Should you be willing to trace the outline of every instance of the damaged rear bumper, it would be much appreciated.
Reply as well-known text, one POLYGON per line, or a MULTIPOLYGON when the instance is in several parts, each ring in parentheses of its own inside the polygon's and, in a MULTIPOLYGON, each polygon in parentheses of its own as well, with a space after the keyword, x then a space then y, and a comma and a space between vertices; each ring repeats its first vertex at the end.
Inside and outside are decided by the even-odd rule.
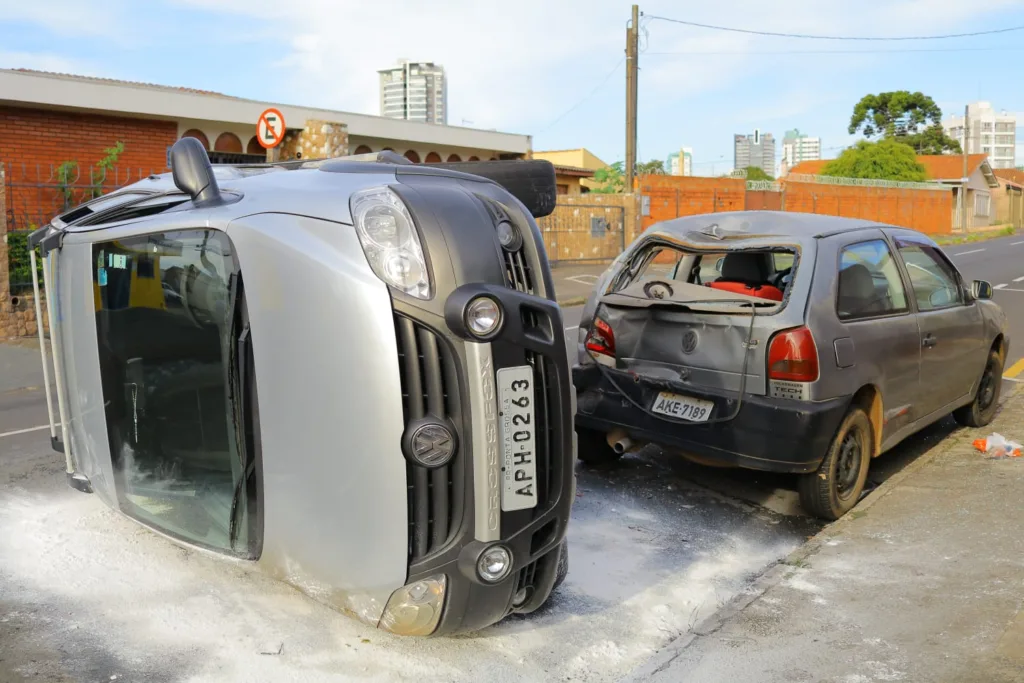
MULTIPOLYGON (((577 426, 605 432, 621 428, 635 440, 647 441, 718 463, 765 471, 796 473, 814 472, 820 464, 849 404, 848 397, 819 402, 796 401, 745 394, 738 415, 733 419, 708 425, 669 418, 661 419, 641 410, 624 398, 595 366, 575 366, 573 370, 573 378, 578 394, 577 426)), ((616 383, 637 403, 649 408, 660 391, 667 391, 715 402, 710 420, 727 417, 735 411, 738 397, 735 392, 712 392, 678 383, 653 382, 608 368, 616 383)))

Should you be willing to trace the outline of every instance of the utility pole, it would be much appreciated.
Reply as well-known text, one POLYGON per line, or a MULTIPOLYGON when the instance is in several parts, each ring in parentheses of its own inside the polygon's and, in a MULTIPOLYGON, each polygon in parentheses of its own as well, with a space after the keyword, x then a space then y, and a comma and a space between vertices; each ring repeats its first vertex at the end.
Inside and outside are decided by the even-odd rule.
POLYGON ((639 11, 637 5, 633 5, 631 21, 627 29, 626 46, 626 149, 625 172, 625 192, 633 193, 634 175, 636 164, 637 109, 638 43, 638 29, 639 11))
POLYGON ((969 165, 968 157, 970 129, 969 124, 969 105, 965 105, 964 115, 963 158, 963 167, 962 184, 960 194, 960 200, 961 232, 967 233, 968 229, 968 210, 967 193, 969 165))

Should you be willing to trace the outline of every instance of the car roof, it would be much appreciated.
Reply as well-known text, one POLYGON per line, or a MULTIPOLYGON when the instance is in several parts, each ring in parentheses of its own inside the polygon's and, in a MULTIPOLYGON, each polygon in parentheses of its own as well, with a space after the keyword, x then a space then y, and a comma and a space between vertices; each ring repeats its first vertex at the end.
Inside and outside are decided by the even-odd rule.
POLYGON ((874 228, 893 229, 893 226, 858 218, 849 218, 807 213, 780 211, 735 211, 687 216, 665 221, 651 226, 655 231, 671 233, 683 238, 693 233, 700 236, 715 237, 716 233, 723 238, 742 239, 746 237, 784 237, 808 240, 840 233, 874 228))

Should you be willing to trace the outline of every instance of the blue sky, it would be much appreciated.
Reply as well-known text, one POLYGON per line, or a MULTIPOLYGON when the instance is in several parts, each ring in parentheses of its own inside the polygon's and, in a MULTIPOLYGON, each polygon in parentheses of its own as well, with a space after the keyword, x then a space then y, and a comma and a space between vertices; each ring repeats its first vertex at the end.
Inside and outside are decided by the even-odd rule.
MULTIPOLYGON (((434 0, 378 0, 372 3, 341 0, 110 0, 90 3, 79 0, 0 0, 0 67, 24 67, 214 90, 241 97, 378 114, 377 71, 404 57, 443 63, 449 78, 449 122, 534 135, 534 150, 587 147, 609 163, 624 157, 624 43, 629 0, 434 0)), ((945 113, 962 112, 965 102, 983 99, 1024 119, 1024 31, 950 40, 869 42, 782 39, 699 29, 656 19, 662 17, 769 31, 839 35, 895 36, 959 33, 1024 25, 1024 0, 988 0, 983 4, 952 0, 803 0, 688 2, 663 0, 643 2, 639 95, 639 154, 642 160, 665 157, 682 146, 693 147, 697 174, 724 173, 732 167, 732 135, 759 128, 780 138, 792 127, 821 138, 828 157, 856 139, 845 132, 852 107, 863 94, 902 89, 919 90, 933 97, 945 113)), ((1024 144, 1017 145, 1017 164, 1024 164, 1024 144)))

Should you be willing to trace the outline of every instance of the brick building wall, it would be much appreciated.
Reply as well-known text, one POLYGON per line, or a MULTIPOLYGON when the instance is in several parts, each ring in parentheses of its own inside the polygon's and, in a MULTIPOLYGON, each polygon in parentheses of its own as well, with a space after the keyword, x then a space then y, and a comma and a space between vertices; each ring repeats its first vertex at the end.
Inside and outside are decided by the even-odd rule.
POLYGON ((929 234, 949 234, 952 230, 953 193, 949 190, 925 190, 847 186, 812 183, 784 182, 783 210, 790 211, 858 218, 915 229, 929 234))
POLYGON ((113 187, 133 182, 151 173, 166 171, 167 149, 177 140, 177 124, 173 121, 139 119, 0 106, 0 161, 6 168, 6 209, 9 230, 23 230, 45 222, 64 208, 65 194, 54 187, 58 184, 57 169, 66 161, 78 162, 79 171, 71 174, 74 185, 72 203, 82 200, 90 182, 90 171, 97 172, 94 165, 106 156, 105 150, 120 141, 125 148, 117 161, 115 169, 105 175, 103 185, 113 187))
POLYGON ((650 206, 649 215, 642 217, 642 228, 646 229, 652 224, 677 217, 720 212, 745 210, 746 181, 741 179, 723 178, 707 178, 687 176, 650 175, 641 177, 638 183, 642 194, 650 197, 650 206))

